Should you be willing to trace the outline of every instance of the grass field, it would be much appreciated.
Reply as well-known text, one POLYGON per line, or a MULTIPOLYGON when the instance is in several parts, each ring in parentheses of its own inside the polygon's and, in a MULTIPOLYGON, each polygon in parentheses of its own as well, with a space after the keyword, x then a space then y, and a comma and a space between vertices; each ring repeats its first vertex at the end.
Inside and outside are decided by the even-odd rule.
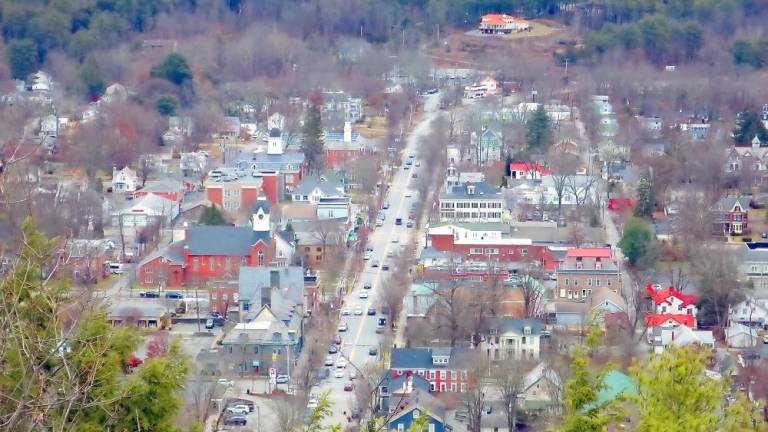
POLYGON ((378 116, 366 120, 360 125, 356 126, 356 131, 363 137, 367 139, 374 139, 386 137, 388 132, 386 117, 378 116))

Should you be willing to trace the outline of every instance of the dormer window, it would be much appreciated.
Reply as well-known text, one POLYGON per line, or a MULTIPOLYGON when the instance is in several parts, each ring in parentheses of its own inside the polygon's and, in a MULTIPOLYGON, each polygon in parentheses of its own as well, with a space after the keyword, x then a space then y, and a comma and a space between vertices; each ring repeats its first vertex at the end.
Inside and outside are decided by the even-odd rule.
POLYGON ((530 326, 526 326, 523 331, 524 335, 530 335, 531 333, 531 328, 530 326))
POLYGON ((498 333, 497 329, 493 328, 492 327, 489 331, 490 335, 497 335, 498 333))

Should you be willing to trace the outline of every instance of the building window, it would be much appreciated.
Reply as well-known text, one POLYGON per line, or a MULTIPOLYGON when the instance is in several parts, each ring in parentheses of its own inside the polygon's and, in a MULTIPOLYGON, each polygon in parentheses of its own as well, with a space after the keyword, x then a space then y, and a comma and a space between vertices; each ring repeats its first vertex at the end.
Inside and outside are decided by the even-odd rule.
POLYGON ((213 256, 210 256, 208 260, 208 265, 210 269, 213 269, 215 266, 215 260, 213 256))
POLYGON ((440 378, 441 380, 445 380, 447 376, 446 372, 445 370, 441 370, 440 373, 440 378))
POLYGON ((457 390, 457 385, 454 381, 452 384, 451 382, 451 390, 452 392, 456 392, 457 390))
POLYGON ((453 370, 451 372, 451 379, 455 381, 457 380, 457 371, 453 370))
POLYGON ((400 432, 404 432, 405 428, 403 423, 398 423, 397 426, 397 431, 400 432))
POLYGON ((199 259, 200 258, 196 257, 192 259, 194 260, 193 261, 192 265, 193 271, 197 272, 199 269, 199 259))
POLYGON ((462 382, 460 385, 460 392, 462 393, 466 392, 466 384, 462 382))
POLYGON ((434 380, 436 377, 436 372, 433 370, 432 369, 429 373, 430 377, 430 379, 434 380))
POLYGON ((524 256, 528 254, 528 253, 527 249, 521 249, 520 251, 520 255, 524 256))
POLYGON ((430 392, 434 392, 435 390, 435 384, 434 382, 430 382, 430 392))
POLYGON ((259 250, 258 253, 258 266, 263 266, 264 264, 264 254, 263 250, 259 250))
POLYGON ((441 392, 445 392, 446 390, 446 383, 440 383, 440 390, 441 392))

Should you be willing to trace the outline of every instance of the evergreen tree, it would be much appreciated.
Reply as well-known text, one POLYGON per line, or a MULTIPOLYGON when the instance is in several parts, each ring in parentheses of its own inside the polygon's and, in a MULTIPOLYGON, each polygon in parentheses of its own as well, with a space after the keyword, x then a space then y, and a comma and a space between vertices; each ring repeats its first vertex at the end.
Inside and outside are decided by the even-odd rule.
POLYGON ((621 240, 618 245, 625 257, 627 258, 630 265, 634 266, 641 262, 641 260, 652 251, 652 243, 653 235, 649 227, 642 219, 636 218, 630 218, 625 224, 621 240))
POLYGON ((176 115, 176 111, 178 106, 178 102, 174 96, 168 94, 164 94, 157 97, 155 104, 156 110, 163 116, 172 116, 176 115))
POLYGON ((581 347, 577 346, 573 354, 570 370, 570 377, 565 384, 563 401, 565 410, 562 425, 557 432, 602 432, 616 415, 617 409, 614 403, 598 404, 598 394, 604 387, 603 380, 604 372, 593 374, 589 368, 589 359, 581 347))
POLYGON ((151 72, 151 76, 164 79, 179 86, 192 79, 192 72, 185 58, 179 54, 173 53, 165 57, 163 61, 152 68, 151 72))
POLYGON ((23 240, 16 264, 0 283, 0 323, 5 331, 0 341, 0 409, 0 422, 5 430, 72 430, 91 432, 108 430, 175 431, 173 423, 180 404, 178 394, 186 379, 187 367, 178 347, 173 347, 167 356, 149 360, 134 370, 133 375, 126 375, 129 359, 139 345, 140 337, 134 328, 111 326, 104 308, 87 306, 72 300, 69 286, 64 280, 49 277, 58 258, 59 240, 46 238, 35 229, 31 220, 26 220, 22 228, 23 240))
POLYGON ((636 207, 635 205, 634 214, 636 217, 645 218, 651 216, 653 209, 653 181, 648 172, 646 172, 641 178, 638 185, 636 207))
POLYGON ((302 147, 307 165, 309 171, 317 172, 321 170, 323 163, 323 145, 322 132, 323 134, 321 115, 319 105, 313 104, 306 111, 303 128, 303 136, 302 147))
POLYGON ((552 141, 552 132, 549 118, 542 104, 536 109, 533 113, 527 124, 526 139, 529 150, 545 153, 552 141))
POLYGON ((39 65, 39 59, 38 48, 34 41, 26 39, 24 40, 15 40, 9 43, 6 48, 6 55, 9 66, 11 70, 12 78, 24 80, 37 69, 39 65))
POLYGON ((513 163, 513 159, 509 152, 506 156, 505 160, 504 169, 504 176, 506 177, 510 177, 511 175, 511 164, 513 163))
POLYGON ((759 114, 754 111, 746 111, 738 114, 736 125, 733 131, 734 142, 738 145, 749 145, 755 136, 763 143, 768 143, 768 131, 763 124, 759 114))
POLYGON ((203 225, 223 225, 227 223, 223 215, 214 203, 210 207, 205 207, 198 222, 203 225))

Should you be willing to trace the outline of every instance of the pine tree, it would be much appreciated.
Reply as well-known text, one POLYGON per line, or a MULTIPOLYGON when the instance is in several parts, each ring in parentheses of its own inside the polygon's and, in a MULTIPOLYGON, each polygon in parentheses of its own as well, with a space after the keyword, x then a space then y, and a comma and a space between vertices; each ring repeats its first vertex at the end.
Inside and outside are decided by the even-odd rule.
POLYGON ((319 106, 313 104, 306 111, 303 128, 303 136, 302 147, 307 165, 309 171, 318 172, 322 169, 323 162, 322 158, 323 154, 322 123, 321 114, 319 106))
POLYGON ((209 207, 205 207, 198 222, 203 225, 222 225, 226 224, 226 220, 218 208, 213 204, 209 207))
POLYGON ((552 132, 549 117, 544 108, 543 105, 539 105, 533 113, 527 124, 526 140, 529 150, 545 153, 552 141, 552 132))
POLYGON ((738 145, 749 145, 755 136, 763 143, 768 143, 768 133, 758 113, 754 111, 746 111, 738 114, 736 125, 733 131, 734 142, 738 145))
POLYGON ((649 173, 646 173, 640 180, 638 185, 636 205, 634 211, 634 215, 641 218, 645 218, 651 216, 653 209, 653 183, 649 173))
POLYGON ((186 379, 187 367, 178 346, 172 346, 167 355, 148 360, 127 376, 128 361, 139 346, 140 337, 135 328, 112 326, 103 307, 80 303, 81 298, 73 300, 67 282, 50 276, 53 266, 58 261, 59 239, 45 239, 29 219, 24 222, 22 230, 24 240, 13 268, 0 283, 0 324, 5 331, 0 343, 0 419, 3 430, 38 430, 117 431, 140 430, 148 432, 175 431, 174 423, 176 414, 181 404, 179 393, 186 379))

